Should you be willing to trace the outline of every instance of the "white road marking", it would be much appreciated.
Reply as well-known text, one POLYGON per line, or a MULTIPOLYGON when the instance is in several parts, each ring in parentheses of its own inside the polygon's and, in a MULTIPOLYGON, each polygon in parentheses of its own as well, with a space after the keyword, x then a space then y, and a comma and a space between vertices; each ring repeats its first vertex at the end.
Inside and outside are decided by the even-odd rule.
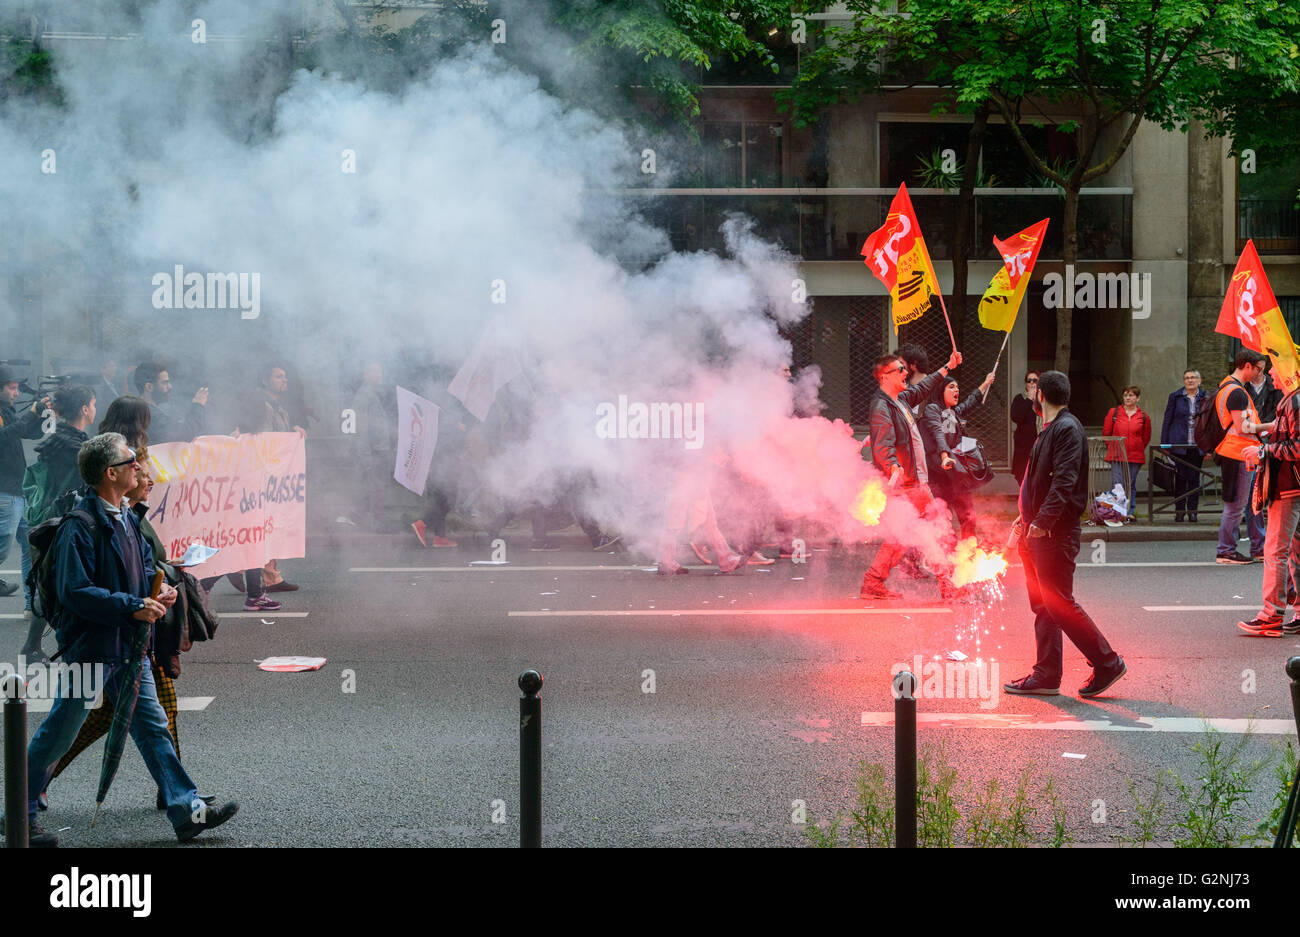
POLYGON ((1256 603, 1252 605, 1229 605, 1201 606, 1181 605, 1159 606, 1143 606, 1143 611, 1156 612, 1207 611, 1258 611, 1261 603, 1256 603))
POLYGON ((951 609, 944 607, 926 607, 922 608, 869 608, 791 609, 787 608, 769 609, 760 608, 724 609, 568 610, 510 611, 507 617, 635 617, 700 616, 798 615, 805 616, 842 615, 923 614, 951 614, 951 609))
POLYGON ((270 619, 283 618, 307 618, 310 613, 305 611, 299 612, 269 611, 249 612, 245 611, 227 612, 217 610, 215 614, 225 618, 266 618, 270 619))
POLYGON ((1190 561, 1186 562, 1130 562, 1078 563, 1076 567, 1082 569, 1091 568, 1115 567, 1122 568, 1149 567, 1204 567, 1224 565, 1211 561, 1190 561))
MULTIPOLYGON (((214 701, 215 697, 209 696, 188 697, 182 696, 178 698, 178 711, 203 711, 214 701)), ((53 707, 53 699, 44 698, 28 700, 28 711, 33 712, 49 712, 53 707)))
MULTIPOLYGON (((432 572, 451 573, 521 571, 629 571, 643 568, 635 565, 622 566, 601 565, 593 566, 557 566, 523 566, 409 567, 356 567, 347 569, 349 573, 417 573, 432 572)), ((717 567, 699 566, 692 566, 686 568, 704 570, 717 567)))
MULTIPOLYGON (((1253 719, 1174 717, 1137 717, 1130 719, 1115 719, 1036 718, 1032 716, 988 713, 917 713, 917 723, 961 728, 1055 731, 1202 733, 1207 725, 1223 733, 1242 734, 1250 730, 1257 734, 1278 735, 1293 735, 1296 730, 1294 719, 1253 719)), ((895 715, 891 712, 862 712, 861 725, 871 727, 893 727, 895 715)))

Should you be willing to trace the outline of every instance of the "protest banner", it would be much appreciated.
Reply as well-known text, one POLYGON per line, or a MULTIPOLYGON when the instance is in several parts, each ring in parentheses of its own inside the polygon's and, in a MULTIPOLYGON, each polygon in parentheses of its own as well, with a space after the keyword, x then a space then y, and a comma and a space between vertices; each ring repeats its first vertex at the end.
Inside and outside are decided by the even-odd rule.
POLYGON ((149 446, 148 457, 155 479, 147 516, 172 559, 179 558, 196 540, 221 551, 191 571, 200 578, 262 567, 268 560, 305 557, 306 505, 306 442, 299 434, 282 432, 229 436, 203 436, 189 443, 166 443, 149 446))

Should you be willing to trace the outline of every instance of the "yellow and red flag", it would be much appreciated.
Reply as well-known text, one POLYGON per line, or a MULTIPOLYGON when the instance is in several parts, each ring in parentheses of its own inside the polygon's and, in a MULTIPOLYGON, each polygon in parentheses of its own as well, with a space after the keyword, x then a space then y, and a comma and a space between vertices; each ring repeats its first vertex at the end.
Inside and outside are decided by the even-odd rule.
POLYGON ((1276 298, 1271 288, 1252 240, 1248 240, 1231 278, 1216 327, 1216 332, 1238 338, 1244 346, 1269 355, 1272 360, 1275 385, 1288 394, 1300 387, 1300 360, 1276 298))
POLYGON ((1003 265, 995 274, 980 301, 978 309, 981 325, 987 329, 1008 332, 1012 330, 1020 306, 1029 284, 1032 272, 1042 244, 1049 219, 1044 219, 1003 241, 993 237, 993 243, 1003 260, 1003 265))
POLYGON ((930 305, 931 298, 940 295, 939 285, 906 187, 903 183, 892 202, 885 224, 868 237, 861 250, 865 263, 890 292, 893 322, 897 333, 898 326, 918 319, 930 305))

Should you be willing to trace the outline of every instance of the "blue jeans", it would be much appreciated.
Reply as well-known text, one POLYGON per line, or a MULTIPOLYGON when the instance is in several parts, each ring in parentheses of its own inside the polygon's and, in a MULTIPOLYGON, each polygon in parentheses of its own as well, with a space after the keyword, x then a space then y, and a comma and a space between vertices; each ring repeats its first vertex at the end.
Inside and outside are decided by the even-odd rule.
MULTIPOLYGON (((195 786, 180 761, 168 725, 167 716, 158 699, 152 670, 146 658, 142 665, 139 696, 129 731, 152 777, 166 800, 168 818, 176 828, 191 819, 192 812, 201 806, 195 786)), ((34 735, 28 749, 28 811, 30 820, 36 819, 38 795, 45 790, 61 757, 70 749, 87 717, 86 699, 62 696, 62 684, 68 675, 61 673, 59 677, 60 688, 51 710, 34 735)), ((116 700, 127 671, 125 663, 104 664, 106 698, 116 700)))
POLYGON ((32 610, 32 598, 25 585, 31 566, 31 560, 28 539, 28 530, 25 518, 25 501, 22 496, 7 494, 0 494, 0 564, 4 563, 9 553, 11 539, 16 537, 20 547, 21 559, 21 571, 26 610, 32 610))
POLYGON ((1231 501, 1225 500, 1219 532, 1217 556, 1227 556, 1237 552, 1237 538, 1238 526, 1243 516, 1246 516, 1252 556, 1264 555, 1265 549, 1265 532, 1259 519, 1249 509, 1255 475, 1255 471, 1247 471, 1242 464, 1238 463, 1238 474, 1236 495, 1231 501))

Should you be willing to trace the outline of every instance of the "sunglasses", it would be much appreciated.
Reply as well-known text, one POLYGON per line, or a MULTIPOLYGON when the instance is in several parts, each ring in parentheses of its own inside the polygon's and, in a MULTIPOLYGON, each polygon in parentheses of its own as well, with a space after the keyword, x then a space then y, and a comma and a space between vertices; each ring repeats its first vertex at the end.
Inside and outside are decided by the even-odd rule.
POLYGON ((1035 384, 1039 383, 1037 378, 1032 378, 1030 379, 1026 379, 1026 383, 1029 384, 1035 384))
POLYGON ((127 465, 132 465, 137 468, 140 467, 136 456, 133 454, 131 458, 115 463, 109 465, 108 468, 120 467, 127 465))
POLYGON ((901 373, 907 373, 907 367, 904 365, 900 365, 890 370, 895 371, 901 373))

